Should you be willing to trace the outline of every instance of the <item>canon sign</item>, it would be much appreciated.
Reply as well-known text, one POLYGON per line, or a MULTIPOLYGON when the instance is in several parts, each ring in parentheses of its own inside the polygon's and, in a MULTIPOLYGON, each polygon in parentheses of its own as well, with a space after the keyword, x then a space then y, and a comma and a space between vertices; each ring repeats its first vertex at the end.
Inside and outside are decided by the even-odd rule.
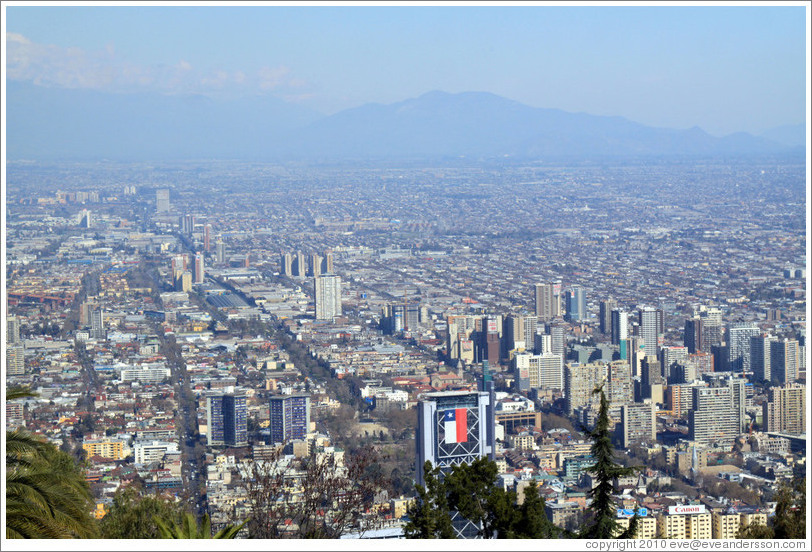
POLYGON ((682 514, 684 515, 689 514, 702 514, 706 512, 706 507, 703 505, 678 505, 669 507, 669 515, 682 514))

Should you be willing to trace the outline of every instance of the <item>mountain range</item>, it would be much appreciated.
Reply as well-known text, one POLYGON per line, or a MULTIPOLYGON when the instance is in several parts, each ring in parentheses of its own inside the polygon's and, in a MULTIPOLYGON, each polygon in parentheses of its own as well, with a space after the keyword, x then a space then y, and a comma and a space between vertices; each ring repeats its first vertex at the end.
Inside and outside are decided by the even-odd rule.
POLYGON ((560 157, 781 154, 804 151, 805 125, 776 128, 757 137, 743 132, 717 138, 696 127, 686 130, 648 127, 621 117, 598 116, 530 106, 486 92, 445 93, 436 91, 389 105, 368 104, 326 116, 302 106, 265 95, 234 100, 218 100, 198 95, 116 94, 84 90, 46 88, 27 83, 7 81, 7 159, 12 160, 171 160, 238 159, 255 161, 447 158, 495 158, 538 159, 560 157))

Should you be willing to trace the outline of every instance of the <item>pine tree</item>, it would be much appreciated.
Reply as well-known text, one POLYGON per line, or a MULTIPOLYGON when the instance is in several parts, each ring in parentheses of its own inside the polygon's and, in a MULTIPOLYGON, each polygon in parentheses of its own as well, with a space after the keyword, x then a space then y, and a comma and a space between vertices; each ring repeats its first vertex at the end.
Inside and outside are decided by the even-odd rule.
POLYGON ((453 528, 448 506, 446 486, 440 476, 440 467, 433 467, 431 463, 427 461, 424 466, 424 475, 425 485, 415 485, 417 496, 415 504, 408 509, 409 521, 404 528, 404 534, 406 538, 414 539, 455 538, 456 534, 453 528))
POLYGON ((637 467, 623 467, 614 460, 614 450, 609 429, 609 403, 601 386, 592 392, 600 395, 600 405, 596 427, 587 433, 592 443, 590 451, 596 463, 585 470, 595 476, 597 483, 588 493, 592 501, 588 509, 591 516, 591 523, 582 530, 579 537, 589 539, 633 538, 637 529, 637 514, 632 518, 628 529, 618 534, 620 529, 615 519, 617 508, 617 504, 613 497, 613 479, 630 475, 637 472, 637 467))

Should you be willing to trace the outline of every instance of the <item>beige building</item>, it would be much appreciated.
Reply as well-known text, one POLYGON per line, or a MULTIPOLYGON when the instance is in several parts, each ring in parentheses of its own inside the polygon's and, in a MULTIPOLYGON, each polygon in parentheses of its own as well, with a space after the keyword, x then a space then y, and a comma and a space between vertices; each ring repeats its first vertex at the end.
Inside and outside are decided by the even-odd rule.
POLYGON ((121 440, 103 439, 96 439, 92 440, 85 440, 81 446, 87 453, 87 457, 98 456, 115 460, 121 460, 125 458, 124 444, 121 440))
POLYGON ((657 517, 657 538, 676 539, 712 539, 712 516, 706 509, 704 505, 680 505, 669 507, 668 513, 657 517))
MULTIPOLYGON (((654 517, 638 517, 635 538, 640 539, 652 539, 657 538, 657 519, 654 517)), ((619 529, 618 534, 628 528, 631 518, 625 517, 616 519, 619 529)))

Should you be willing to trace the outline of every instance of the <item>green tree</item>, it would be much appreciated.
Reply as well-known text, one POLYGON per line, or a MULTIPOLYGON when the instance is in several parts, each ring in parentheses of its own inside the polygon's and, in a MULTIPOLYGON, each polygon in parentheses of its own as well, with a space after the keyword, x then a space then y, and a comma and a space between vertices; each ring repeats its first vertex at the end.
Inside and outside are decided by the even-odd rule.
POLYGON ((190 513, 186 513, 181 524, 166 522, 158 517, 153 518, 156 524, 161 538, 166 539, 234 539, 246 522, 244 522, 237 526, 229 525, 225 527, 212 536, 211 531, 211 523, 208 514, 204 515, 202 522, 199 526, 194 516, 190 513))
POLYGON ((598 418, 595 428, 588 432, 588 436, 592 442, 590 452, 596 463, 585 470, 595 476, 597 484, 587 493, 592 500, 588 509, 591 519, 579 534, 580 538, 597 539, 624 538, 633 538, 637 530, 637 516, 632 517, 629 527, 619 534, 619 527, 615 519, 618 505, 613 497, 613 479, 623 477, 637 473, 638 467, 624 467, 616 462, 609 427, 609 403, 601 386, 592 392, 600 395, 600 404, 598 418))
POLYGON ((165 496, 159 495, 142 495, 135 487, 129 486, 116 492, 111 508, 101 521, 100 526, 102 537, 110 539, 154 539, 161 538, 160 528, 154 519, 165 520, 168 526, 181 524, 185 511, 182 505, 165 496))
POLYGON ((538 488, 534 483, 524 489, 525 498, 520 508, 521 517, 519 524, 520 529, 515 536, 519 538, 548 539, 563 537, 561 530, 553 524, 547 517, 545 511, 545 499, 539 495, 538 488))
POLYGON ((773 520, 774 538, 781 539, 805 539, 806 507, 806 478, 798 478, 789 483, 783 483, 777 494, 775 515, 773 520))
MULTIPOLYGON (((94 538, 97 534, 96 525, 91 515, 94 503, 82 471, 69 455, 59 450, 56 446, 22 430, 6 432, 6 496, 5 509, 7 538, 94 538)), ((7 400, 36 396, 27 389, 15 388, 8 391, 7 400)))
POLYGON ((415 504, 408 509, 409 521, 404 528, 405 537, 411 539, 430 539, 441 538, 446 539, 455 538, 455 532, 452 525, 450 512, 448 506, 447 493, 444 482, 441 478, 439 467, 433 467, 431 463, 427 461, 424 466, 424 475, 425 485, 415 485, 417 496, 415 504))

